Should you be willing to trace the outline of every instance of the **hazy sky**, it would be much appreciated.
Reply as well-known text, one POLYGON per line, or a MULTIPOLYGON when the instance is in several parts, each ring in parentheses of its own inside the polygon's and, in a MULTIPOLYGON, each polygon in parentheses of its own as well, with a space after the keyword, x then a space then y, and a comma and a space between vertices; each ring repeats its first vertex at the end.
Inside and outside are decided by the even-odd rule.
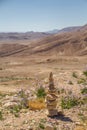
POLYGON ((0 32, 15 32, 17 31, 22 32, 20 31, 24 32, 33 30, 34 31, 45 31, 55 29, 60 29, 69 26, 75 26, 83 25, 87 23, 87 0, 0 0, 0 32))

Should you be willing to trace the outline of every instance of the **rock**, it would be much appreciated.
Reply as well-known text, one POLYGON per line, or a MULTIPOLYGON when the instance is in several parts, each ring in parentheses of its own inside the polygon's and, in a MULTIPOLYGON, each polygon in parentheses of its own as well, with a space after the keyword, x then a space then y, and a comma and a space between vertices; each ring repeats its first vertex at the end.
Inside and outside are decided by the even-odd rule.
POLYGON ((19 97, 15 96, 14 96, 9 100, 12 102, 20 102, 21 100, 19 97))
POLYGON ((54 130, 54 127, 52 125, 48 124, 48 126, 47 124, 45 130, 54 130))
POLYGON ((28 126, 28 130, 32 130, 34 129, 30 126, 28 126))
POLYGON ((13 108, 13 107, 18 105, 18 103, 14 102, 6 102, 8 103, 4 104, 4 107, 9 108, 13 108))

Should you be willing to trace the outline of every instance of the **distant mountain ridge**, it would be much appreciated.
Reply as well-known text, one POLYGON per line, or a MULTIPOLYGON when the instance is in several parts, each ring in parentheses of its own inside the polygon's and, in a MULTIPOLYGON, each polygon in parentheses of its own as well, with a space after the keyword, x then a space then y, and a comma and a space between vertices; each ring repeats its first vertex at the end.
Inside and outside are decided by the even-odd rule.
POLYGON ((58 30, 60 29, 56 29, 49 31, 48 32, 48 33, 53 34, 59 33, 70 32, 75 31, 81 28, 83 26, 71 26, 73 27, 68 27, 58 30))
MULTIPOLYGON (((16 41, 16 39, 13 43, 13 41, 6 43, 5 41, 4 44, 0 40, 0 57, 15 56, 19 57, 22 56, 29 56, 33 55, 34 56, 38 55, 49 56, 67 56, 87 56, 87 25, 85 25, 81 27, 80 28, 73 31, 66 32, 62 33, 52 34, 50 35, 45 33, 46 35, 45 37, 41 38, 41 37, 33 41, 27 40, 27 42, 24 40, 20 41, 22 40, 16 41)), ((69 29, 72 30, 72 29, 73 28, 69 29)), ((15 32, 14 34, 16 35, 15 32)), ((32 31, 31 33, 33 33, 32 31)), ((4 34, 3 35, 4 37, 4 34)))
POLYGON ((50 31, 44 32, 36 32, 32 31, 23 33, 19 32, 20 33, 16 32, 9 32, 5 33, 4 31, 4 33, 0 33, 0 41, 11 40, 34 40, 46 37, 50 35, 59 33, 70 32, 75 31, 81 28, 81 26, 75 26, 73 27, 67 27, 60 30, 56 29, 50 31))
POLYGON ((37 32, 29 31, 31 32, 20 33, 14 32, 4 33, 0 33, 0 41, 11 40, 31 40, 38 39, 51 35, 44 32, 37 32))

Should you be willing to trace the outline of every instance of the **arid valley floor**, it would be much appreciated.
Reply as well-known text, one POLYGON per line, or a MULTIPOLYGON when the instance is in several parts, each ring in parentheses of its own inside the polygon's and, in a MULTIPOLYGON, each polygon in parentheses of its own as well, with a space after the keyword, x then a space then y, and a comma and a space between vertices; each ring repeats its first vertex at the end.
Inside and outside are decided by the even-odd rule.
POLYGON ((81 89, 83 89, 86 85, 85 80, 81 83, 81 79, 85 79, 85 75, 84 77, 83 73, 87 68, 87 57, 58 56, 58 57, 42 56, 38 55, 40 56, 20 57, 8 57, 0 58, 0 94, 1 92, 0 99, 0 108, 3 114, 3 118, 0 122, 0 130, 27 130, 33 127, 37 127, 38 130, 43 128, 41 128, 40 124, 44 125, 47 123, 51 123, 54 127, 56 126, 61 130, 86 130, 87 126, 87 104, 74 106, 70 109, 62 109, 61 106, 61 99, 64 94, 64 96, 70 93, 78 98, 78 97, 82 97, 81 93, 81 89), (29 91, 29 96, 31 97, 35 95, 35 92, 40 85, 43 85, 47 90, 48 85, 48 81, 49 73, 53 72, 54 76, 54 80, 55 86, 58 90, 63 91, 61 90, 65 91, 62 94, 62 92, 58 94, 58 110, 63 112, 64 116, 64 118, 62 115, 57 118, 59 119, 52 119, 48 117, 47 116, 47 109, 35 110, 33 110, 29 108, 25 109, 25 108, 21 109, 19 113, 19 116, 17 117, 13 114, 10 112, 9 108, 7 108, 5 104, 11 100, 16 94, 20 89, 24 89, 24 91, 29 91), (75 73, 77 77, 74 76, 74 72, 75 73))
POLYGON ((79 28, 79 30, 75 30, 70 32, 65 32, 57 34, 49 35, 45 33, 31 33, 20 34, 16 33, 0 34, 0 92, 0 130, 50 130, 87 130, 87 25, 86 25, 79 28), (47 110, 45 98, 48 92, 49 78, 50 71, 53 73, 54 83, 58 97, 57 102, 58 115, 55 117, 47 117, 47 110), (39 37, 39 38, 31 40, 32 38, 32 34, 34 38, 39 37), (30 36, 30 41, 29 39, 30 36))

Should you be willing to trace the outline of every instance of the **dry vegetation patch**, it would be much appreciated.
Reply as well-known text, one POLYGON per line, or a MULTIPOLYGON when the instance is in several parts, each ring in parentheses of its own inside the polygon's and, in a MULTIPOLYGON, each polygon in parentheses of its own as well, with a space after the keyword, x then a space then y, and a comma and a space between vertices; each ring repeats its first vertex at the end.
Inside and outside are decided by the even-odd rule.
POLYGON ((40 110, 46 108, 46 106, 44 98, 38 98, 33 100, 32 100, 28 102, 29 108, 33 110, 40 110))

